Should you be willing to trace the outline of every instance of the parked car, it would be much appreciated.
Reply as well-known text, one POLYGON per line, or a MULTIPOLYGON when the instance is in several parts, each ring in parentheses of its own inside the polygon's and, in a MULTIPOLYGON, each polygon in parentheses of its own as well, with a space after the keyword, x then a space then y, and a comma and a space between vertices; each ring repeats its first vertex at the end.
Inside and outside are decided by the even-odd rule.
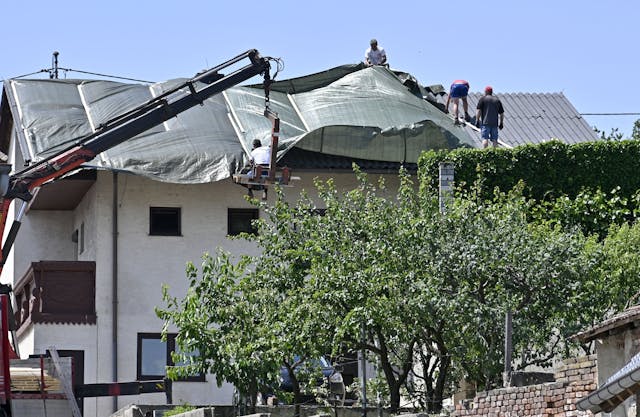
MULTIPOLYGON (((346 390, 342 374, 339 370, 335 367, 324 357, 320 357, 306 362, 297 367, 295 372, 299 382, 304 383, 308 382, 305 372, 315 372, 319 371, 323 374, 316 379, 316 386, 319 387, 326 384, 328 391, 328 396, 327 401, 333 405, 344 405, 346 390)), ((293 393, 293 386, 291 376, 287 367, 283 365, 281 368, 281 379, 280 390, 289 393, 293 393)), ((316 401, 316 397, 310 393, 303 392, 303 402, 308 403, 316 401)), ((269 402, 268 397, 263 399, 264 404, 269 402)), ((272 396, 274 394, 267 394, 266 397, 272 396)))

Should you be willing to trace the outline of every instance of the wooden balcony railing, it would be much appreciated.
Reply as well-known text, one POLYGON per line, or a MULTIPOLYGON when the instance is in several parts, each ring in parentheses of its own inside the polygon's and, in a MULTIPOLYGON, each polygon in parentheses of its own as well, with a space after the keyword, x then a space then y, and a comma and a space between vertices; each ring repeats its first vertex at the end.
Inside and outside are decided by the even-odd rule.
POLYGON ((33 263, 25 274, 16 284, 13 291, 16 303, 16 307, 14 312, 19 331, 31 323, 91 324, 96 324, 95 297, 95 262, 77 261, 42 261, 33 263))

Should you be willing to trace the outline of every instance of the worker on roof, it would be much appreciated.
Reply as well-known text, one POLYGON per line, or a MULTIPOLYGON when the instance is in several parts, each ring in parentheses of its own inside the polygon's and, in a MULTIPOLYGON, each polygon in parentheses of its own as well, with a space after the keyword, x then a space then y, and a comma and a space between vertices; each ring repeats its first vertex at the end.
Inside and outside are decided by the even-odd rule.
POLYGON ((464 113, 464 118, 467 123, 471 120, 470 116, 468 112, 468 94, 470 86, 466 80, 455 80, 451 85, 449 94, 447 98, 446 105, 446 109, 448 113, 450 101, 453 101, 454 124, 459 124, 458 114, 459 106, 459 101, 462 101, 464 113))
POLYGON ((370 40, 370 47, 366 49, 365 54, 365 58, 364 62, 367 66, 382 65, 388 67, 386 52, 382 46, 378 46, 377 40, 375 38, 370 40))
POLYGON ((502 130, 504 125, 504 109, 502 103, 497 97, 493 96, 493 90, 491 86, 487 86, 485 89, 485 95, 481 97, 477 104, 476 124, 481 128, 481 136, 483 140, 483 147, 486 149, 490 140, 493 147, 497 147, 498 143, 498 129, 502 130))

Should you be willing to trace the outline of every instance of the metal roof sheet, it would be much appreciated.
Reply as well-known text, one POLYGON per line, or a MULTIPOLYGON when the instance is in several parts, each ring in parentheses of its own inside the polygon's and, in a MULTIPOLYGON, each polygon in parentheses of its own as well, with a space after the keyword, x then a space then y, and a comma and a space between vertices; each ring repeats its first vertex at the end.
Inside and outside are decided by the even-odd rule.
MULTIPOLYGON (((504 129, 499 132, 500 141, 511 147, 527 144, 536 144, 556 139, 568 144, 595 141, 600 140, 595 132, 562 93, 494 93, 501 101, 505 110, 505 116, 504 129)), ((469 105, 469 113, 474 116, 478 100, 482 97, 483 93, 469 93, 468 99, 469 105)), ((480 132, 466 127, 476 141, 481 142, 480 132)))

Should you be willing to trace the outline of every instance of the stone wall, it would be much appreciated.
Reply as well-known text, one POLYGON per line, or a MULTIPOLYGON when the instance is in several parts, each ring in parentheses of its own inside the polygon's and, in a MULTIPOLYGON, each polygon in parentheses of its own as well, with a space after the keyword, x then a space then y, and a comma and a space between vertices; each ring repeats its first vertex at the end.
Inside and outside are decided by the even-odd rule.
POLYGON ((510 387, 477 393, 474 399, 460 401, 456 406, 453 416, 458 417, 520 417, 524 416, 547 417, 566 417, 593 416, 591 412, 580 411, 575 407, 578 401, 597 388, 596 356, 593 355, 566 360, 561 368, 555 374, 555 382, 521 387, 510 387))

